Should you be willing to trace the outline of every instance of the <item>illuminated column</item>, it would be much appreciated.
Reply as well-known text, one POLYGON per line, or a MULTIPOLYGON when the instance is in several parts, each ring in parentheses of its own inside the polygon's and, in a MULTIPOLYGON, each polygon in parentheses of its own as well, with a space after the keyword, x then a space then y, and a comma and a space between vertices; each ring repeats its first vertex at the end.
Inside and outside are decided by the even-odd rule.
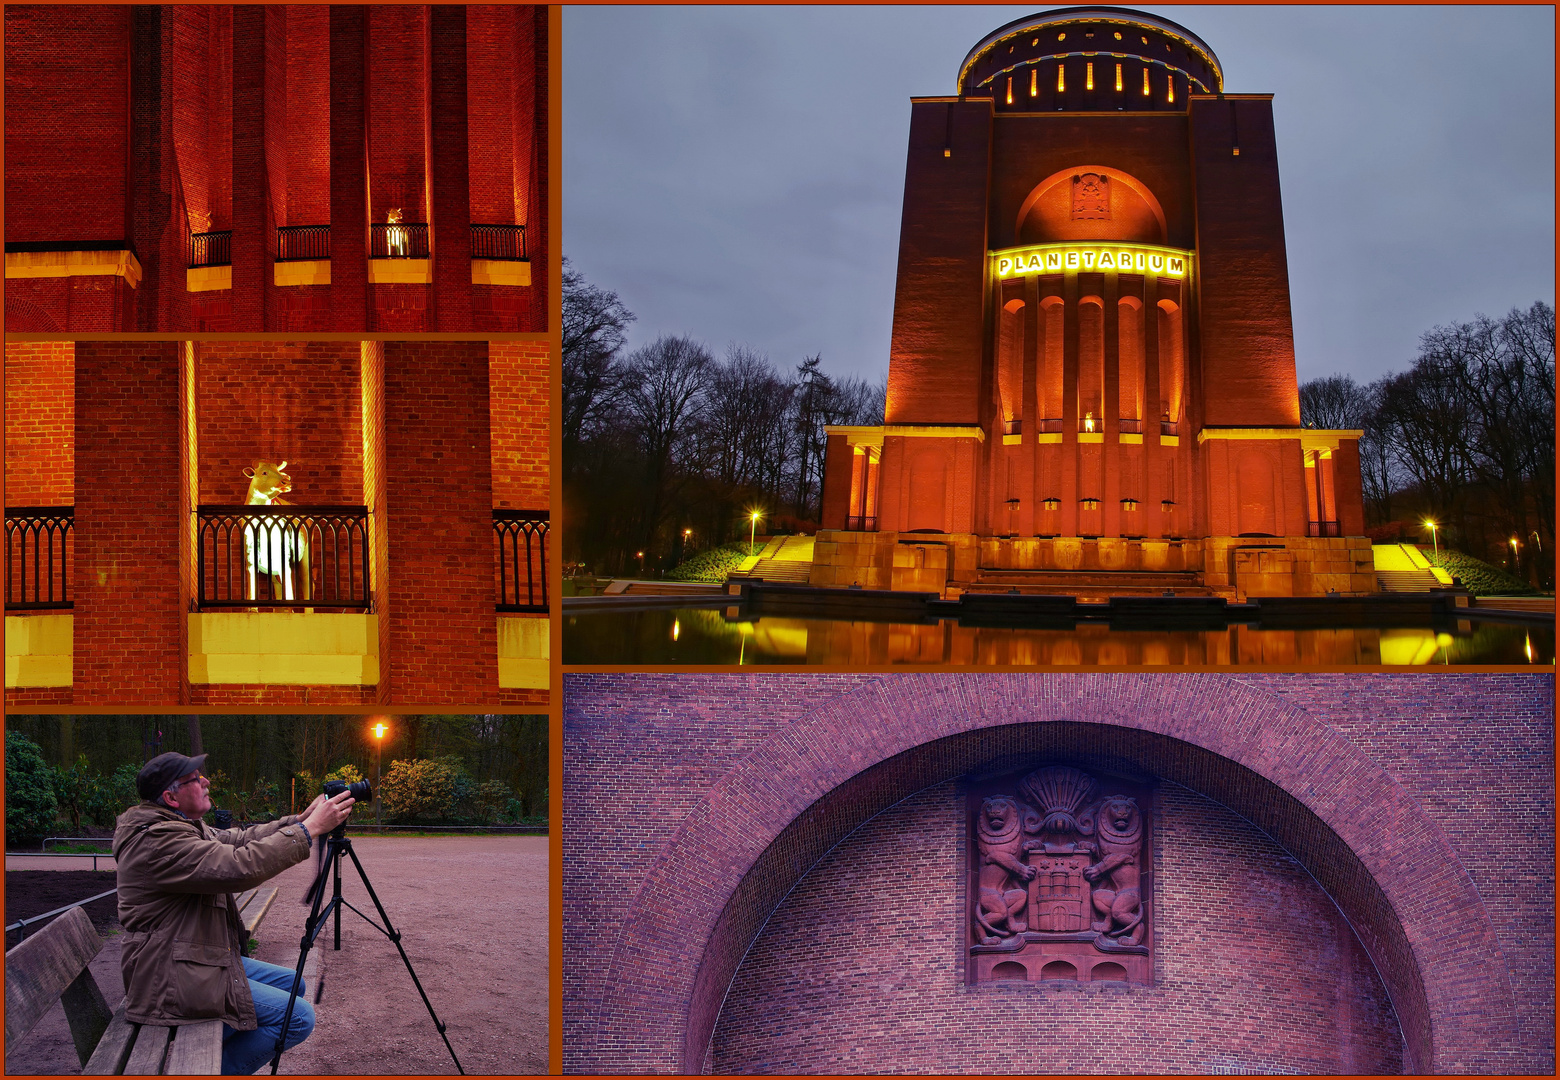
POLYGON ((1079 531, 1078 448, 1079 411, 1078 407, 1079 301, 1079 286, 1077 273, 1066 273, 1063 279, 1063 301, 1062 432, 1060 482, 1060 535, 1077 536, 1079 531))
POLYGON ((366 6, 330 5, 330 122, 331 328, 336 331, 361 332, 368 324, 368 273, 366 85, 366 6))
POLYGON ((466 37, 466 8, 458 5, 432 5, 430 10, 431 60, 431 155, 426 173, 432 189, 433 285, 434 330, 446 331, 467 330, 473 325, 470 218, 471 212, 468 140, 466 37))
POLYGON ((274 65, 285 45, 285 6, 237 5, 233 8, 232 51, 233 91, 231 105, 232 144, 231 295, 233 326, 273 329, 265 319, 273 271, 270 238, 274 233, 266 127, 277 124, 268 107, 278 104, 275 86, 267 88, 268 58, 274 65))
POLYGON ((1101 425, 1104 435, 1101 458, 1103 473, 1103 536, 1121 536, 1120 480, 1121 454, 1119 444, 1119 339, 1118 274, 1112 270, 1105 273, 1103 294, 1104 354, 1103 388, 1101 396, 1101 425))
POLYGON ((1020 536, 1033 536, 1038 530, 1038 509, 1036 495, 1040 477, 1039 437, 1042 430, 1045 413, 1042 407, 1038 377, 1040 362, 1045 346, 1043 338, 1044 321, 1040 307, 1040 280, 1037 275, 1024 278, 1025 320, 1025 345, 1023 358, 1022 399, 1024 426, 1020 457, 1021 466, 1020 481, 1012 489, 1021 499, 1017 526, 1020 536))
POLYGON ((1146 504, 1139 511, 1145 514, 1143 532, 1146 537, 1157 538, 1169 535, 1172 516, 1163 512, 1162 503, 1167 496, 1163 480, 1165 465, 1170 450, 1161 445, 1159 369, 1159 343, 1157 309, 1157 278, 1146 274, 1143 278, 1143 343, 1142 354, 1144 374, 1143 437, 1144 499, 1146 504))

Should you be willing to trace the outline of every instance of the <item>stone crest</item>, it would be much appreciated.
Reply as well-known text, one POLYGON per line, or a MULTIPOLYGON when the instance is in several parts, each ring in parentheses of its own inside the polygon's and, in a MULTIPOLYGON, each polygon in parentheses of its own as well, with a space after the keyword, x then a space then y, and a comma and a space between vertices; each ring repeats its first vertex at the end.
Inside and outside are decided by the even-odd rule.
POLYGON ((1151 852, 1148 814, 1152 792, 1147 786, 1065 765, 1048 765, 1025 773, 972 785, 969 796, 971 844, 969 982, 998 979, 1103 981, 1151 984, 1151 852))
POLYGON ((1072 220, 1110 220, 1111 214, 1109 180, 1104 174, 1086 173, 1072 177, 1072 220))

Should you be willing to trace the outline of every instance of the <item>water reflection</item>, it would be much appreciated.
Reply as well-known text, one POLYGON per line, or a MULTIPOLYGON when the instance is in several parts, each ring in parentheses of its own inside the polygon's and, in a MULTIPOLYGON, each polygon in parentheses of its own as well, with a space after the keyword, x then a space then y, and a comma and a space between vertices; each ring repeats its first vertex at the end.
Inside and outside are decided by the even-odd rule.
POLYGON ((857 666, 944 665, 983 667, 1243 666, 1376 665, 1399 666, 1554 663, 1554 629, 1462 620, 1440 627, 1267 629, 1242 623, 1216 629, 1122 629, 1102 622, 1052 629, 966 626, 950 619, 915 624, 788 617, 751 618, 740 608, 635 610, 565 616, 563 660, 568 664, 789 664, 857 666))

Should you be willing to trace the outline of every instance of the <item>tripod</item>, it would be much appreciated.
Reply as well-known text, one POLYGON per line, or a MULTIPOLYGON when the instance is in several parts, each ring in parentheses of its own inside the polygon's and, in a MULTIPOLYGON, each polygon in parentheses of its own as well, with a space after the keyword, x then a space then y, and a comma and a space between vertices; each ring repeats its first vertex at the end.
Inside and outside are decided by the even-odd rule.
POLYGON ((334 913, 334 951, 341 949, 341 907, 348 907, 395 944, 411 978, 419 993, 459 1072, 466 1075, 447 1037, 445 1024, 439 1020, 416 974, 401 942, 401 934, 392 925, 345 833, 345 822, 324 839, 326 847, 319 872, 306 897, 312 899, 312 905, 300 946, 300 953, 286 1011, 271 1063, 271 1075, 277 1073, 298 994, 303 986, 303 972, 309 951, 325 924, 327 917, 334 913), (343 900, 341 864, 343 855, 350 856, 384 926, 343 900), (333 875, 332 899, 322 909, 327 875, 333 875))

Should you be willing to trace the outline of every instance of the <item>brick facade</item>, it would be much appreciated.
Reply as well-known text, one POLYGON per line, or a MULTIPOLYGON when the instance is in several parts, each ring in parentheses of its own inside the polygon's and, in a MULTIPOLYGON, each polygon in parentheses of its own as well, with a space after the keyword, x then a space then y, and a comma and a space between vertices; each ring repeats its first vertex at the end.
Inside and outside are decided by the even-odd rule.
POLYGON ((5 500, 7 506, 71 506, 74 493, 73 458, 74 436, 74 345, 70 342, 8 343, 5 352, 6 401, 4 438, 5 500))
POLYGON ((570 675, 565 681, 564 1067, 569 1071, 876 1071, 906 1067, 934 1071, 1549 1071, 1553 1066, 1553 678, 1515 675, 683 675, 570 675), (1156 906, 1162 932, 1155 987, 1058 994, 1042 987, 965 987, 955 951, 927 945, 923 935, 958 933, 964 910, 955 794, 958 777, 1040 758, 1091 761, 1161 778, 1156 906), (1059 1042, 1032 1038, 1065 1014, 1077 1037, 1059 1042), (1031 1037, 988 1034, 1010 1018, 1031 1037))
POLYGON ((546 328, 546 149, 547 8, 526 5, 477 9, 400 6, 175 5, 47 7, 21 4, 6 10, 6 240, 51 253, 114 250, 132 252, 141 276, 96 269, 58 277, 16 276, 7 284, 8 325, 20 331, 463 331, 544 332, 546 328), (369 282, 369 226, 394 206, 406 222, 433 224, 431 280, 369 282), (473 283, 471 225, 526 225, 532 284, 473 283), (281 226, 330 225, 329 285, 316 267, 313 283, 276 283, 281 226), (231 264, 210 261, 211 273, 188 275, 198 233, 230 231, 231 264), (473 197, 485 209, 474 220, 473 197))

